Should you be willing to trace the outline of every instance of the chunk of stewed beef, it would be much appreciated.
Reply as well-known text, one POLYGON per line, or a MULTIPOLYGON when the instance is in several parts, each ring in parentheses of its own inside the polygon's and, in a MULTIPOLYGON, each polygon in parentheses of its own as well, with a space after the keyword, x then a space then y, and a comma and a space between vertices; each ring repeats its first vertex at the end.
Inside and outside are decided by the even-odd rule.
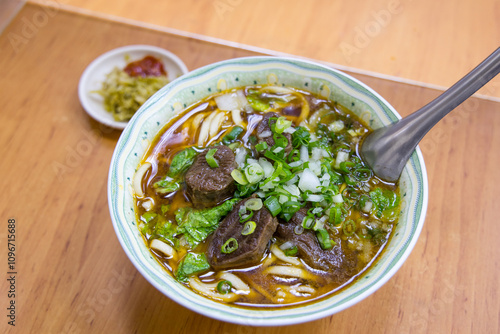
POLYGON ((195 206, 204 208, 216 206, 225 200, 233 196, 236 187, 233 179, 231 173, 236 167, 235 157, 233 151, 227 146, 221 145, 219 146, 211 147, 198 154, 193 163, 186 173, 185 179, 187 194, 195 206), (218 167, 210 167, 206 159, 206 155, 209 149, 218 149, 213 156, 218 163, 218 167))
MULTIPOLYGON (((272 119, 272 120, 269 119, 274 117, 278 118, 281 116, 274 112, 269 112, 263 115, 263 119, 259 123, 256 128, 257 138, 261 141, 265 141, 270 148, 275 145, 275 141, 269 124, 276 124, 276 120, 272 119)), ((288 140, 288 144, 285 148, 285 152, 288 153, 292 150, 292 143, 291 134, 287 133, 281 133, 288 140)))
MULTIPOLYGON (((239 210, 249 198, 239 202, 220 224, 216 231, 210 236, 206 253, 208 261, 215 270, 238 267, 249 266, 256 264, 262 259, 269 241, 276 230, 279 221, 264 207, 260 210, 254 211, 250 220, 256 223, 255 229, 252 234, 245 235, 241 235, 245 224, 240 222, 239 210), (223 245, 233 237, 237 242, 237 248, 233 251, 229 253, 222 252, 223 245)), ((250 197, 255 199, 255 196, 250 197)))
POLYGON ((315 269, 326 271, 339 281, 344 281, 357 272, 357 257, 355 253, 345 253, 342 248, 340 239, 331 249, 327 250, 322 249, 315 233, 313 230, 306 229, 300 234, 295 233, 295 227, 302 224, 302 222, 307 213, 306 209, 302 209, 295 213, 292 217, 289 222, 280 221, 276 231, 275 235, 280 241, 293 243, 298 248, 298 255, 306 264, 315 269))

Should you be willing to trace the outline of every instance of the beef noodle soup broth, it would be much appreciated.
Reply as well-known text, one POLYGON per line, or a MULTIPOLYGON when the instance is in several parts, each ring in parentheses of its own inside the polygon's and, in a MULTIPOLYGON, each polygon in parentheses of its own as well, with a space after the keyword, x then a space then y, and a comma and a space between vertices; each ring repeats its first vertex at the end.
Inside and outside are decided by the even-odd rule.
POLYGON ((188 108, 168 124, 156 138, 137 171, 133 180, 139 228, 152 253, 175 279, 200 294, 218 301, 249 307, 294 304, 318 298, 338 289, 352 280, 372 263, 387 241, 399 213, 398 185, 385 183, 374 177, 372 171, 362 162, 357 153, 358 144, 369 131, 355 115, 336 103, 309 92, 287 87, 267 86, 250 86, 213 95, 188 108))

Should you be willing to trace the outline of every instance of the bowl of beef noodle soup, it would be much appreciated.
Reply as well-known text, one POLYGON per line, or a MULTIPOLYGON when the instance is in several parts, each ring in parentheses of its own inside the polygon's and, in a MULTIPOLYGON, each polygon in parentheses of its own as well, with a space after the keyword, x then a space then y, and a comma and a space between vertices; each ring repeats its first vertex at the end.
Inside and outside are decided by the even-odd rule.
POLYGON ((360 143, 370 131, 401 118, 394 109, 372 89, 348 75, 315 63, 287 58, 251 57, 228 60, 198 69, 172 82, 148 100, 129 123, 119 140, 112 159, 108 183, 108 198, 113 224, 120 242, 133 264, 157 289, 176 302, 197 312, 216 319, 246 325, 281 325, 299 323, 324 317, 347 308, 374 292, 396 272, 411 252, 423 225, 428 196, 425 166, 419 148, 415 151, 397 182, 389 183, 379 180, 357 154, 360 143))

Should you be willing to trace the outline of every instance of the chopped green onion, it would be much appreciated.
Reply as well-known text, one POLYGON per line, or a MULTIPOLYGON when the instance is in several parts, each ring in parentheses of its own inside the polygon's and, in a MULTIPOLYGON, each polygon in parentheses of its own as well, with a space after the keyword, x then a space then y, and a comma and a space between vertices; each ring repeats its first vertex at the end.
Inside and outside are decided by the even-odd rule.
POLYGON ((292 146, 296 148, 302 146, 306 146, 310 143, 311 136, 309 132, 305 127, 300 126, 294 129, 296 130, 292 135, 292 146))
POLYGON ((255 144, 255 149, 259 152, 261 152, 267 149, 268 147, 268 146, 267 142, 263 141, 264 142, 261 142, 256 145, 255 144))
POLYGON ((275 154, 268 150, 268 151, 265 152, 264 156, 272 160, 277 162, 281 162, 287 169, 290 169, 290 167, 287 163, 286 161, 279 157, 275 155, 275 154))
POLYGON ((292 125, 292 121, 285 119, 287 118, 282 116, 277 119, 275 127, 275 132, 281 134, 284 130, 288 128, 292 125))
POLYGON ((369 180, 372 176, 372 170, 369 170, 371 169, 364 167, 366 168, 358 168, 353 171, 353 176, 359 181, 365 182, 369 180))
POLYGON ((330 238, 328 231, 325 229, 320 229, 316 231, 316 235, 322 249, 327 250, 327 249, 331 249, 335 243, 330 238))
POLYGON ((286 201, 286 202, 282 204, 282 209, 283 213, 293 214, 300 210, 301 206, 299 202, 295 201, 286 201))
POLYGON ((238 142, 234 142, 228 145, 228 146, 232 151, 233 149, 233 151, 239 147, 240 147, 240 143, 238 142))
POLYGON ((310 229, 314 226, 315 222, 315 220, 313 216, 305 216, 303 219, 302 223, 302 227, 305 229, 310 229))
POLYGON ((277 197, 275 196, 269 196, 264 202, 264 204, 268 210, 269 210, 272 215, 273 216, 274 216, 278 215, 281 211, 281 207, 277 197))
POLYGON ((245 222, 251 218, 252 218, 252 217, 254 213, 255 212, 251 211, 248 214, 244 213, 245 214, 240 214, 239 212, 240 220, 238 220, 242 223, 245 222))
POLYGON ((211 168, 215 168, 219 167, 218 161, 214 158, 214 156, 217 151, 217 150, 215 147, 214 149, 210 149, 205 156, 205 158, 207 162, 211 168))
POLYGON ((276 133, 273 135, 273 139, 275 143, 274 148, 286 148, 288 144, 288 139, 284 136, 281 134, 276 133))
POLYGON ((234 169, 231 173, 231 175, 236 182, 242 185, 244 185, 248 184, 248 182, 245 176, 240 170, 236 169, 234 169))
POLYGON ((232 288, 232 284, 230 281, 226 280, 222 280, 217 284, 217 288, 218 292, 222 294, 226 294, 230 292, 232 288))
POLYGON ((294 229, 294 233, 298 235, 302 234, 304 231, 304 229, 302 225, 301 224, 297 224, 299 225, 296 225, 294 229))
POLYGON ((253 184, 258 182, 263 179, 265 175, 264 172, 263 168, 257 163, 251 163, 245 168, 244 172, 248 182, 253 184))
POLYGON ((245 207, 249 209, 254 211, 259 210, 262 208, 263 204, 261 199, 259 198, 249 198, 245 203, 245 207))
POLYGON ((297 254, 298 250, 297 245, 296 247, 295 245, 291 247, 284 250, 285 255, 288 256, 293 256, 297 254))
POLYGON ((256 225, 255 221, 247 221, 245 224, 241 233, 243 235, 247 235, 251 234, 255 231, 256 225))
POLYGON ((350 236, 354 234, 356 230, 356 225, 354 221, 353 220, 349 220, 345 222, 344 221, 343 228, 342 226, 343 231, 346 236, 350 236))
POLYGON ((237 248, 238 250, 238 243, 236 239, 234 238, 230 238, 223 244, 221 248, 221 252, 227 254, 234 252, 237 248))
POLYGON ((231 130, 227 135, 223 137, 222 142, 226 145, 230 144, 231 143, 236 139, 238 138, 238 137, 244 130, 243 128, 239 126, 236 126, 231 129, 231 130))
POLYGON ((329 222, 335 225, 339 225, 342 221, 342 212, 340 207, 339 206, 335 206, 330 209, 329 220, 329 222))
POLYGON ((345 162, 341 162, 339 166, 340 166, 340 170, 345 173, 348 174, 350 173, 350 169, 348 168, 351 168, 355 166, 355 163, 350 161, 343 161, 345 162))

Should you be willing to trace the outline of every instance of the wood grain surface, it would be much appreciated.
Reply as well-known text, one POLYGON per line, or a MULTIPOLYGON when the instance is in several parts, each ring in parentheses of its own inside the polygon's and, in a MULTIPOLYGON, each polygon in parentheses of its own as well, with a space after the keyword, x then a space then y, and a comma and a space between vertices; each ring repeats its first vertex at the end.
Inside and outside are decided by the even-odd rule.
MULTIPOLYGON (((115 236, 108 211, 106 183, 109 163, 120 132, 102 126, 89 118, 80 105, 77 95, 78 80, 85 67, 100 54, 118 46, 142 43, 168 48, 184 60, 190 70, 215 61, 255 53, 164 33, 27 4, 0 36, 0 99, 2 106, 0 117, 0 186, 3 191, 0 203, 0 252, 2 273, 0 303, 1 315, 0 332, 17 333, 281 333, 498 333, 500 329, 500 226, 498 222, 498 205, 500 177, 500 103, 472 98, 447 117, 427 135, 421 144, 429 178, 430 198, 426 221, 421 235, 411 255, 395 276, 371 296, 350 308, 333 316, 305 324, 275 328, 259 328, 239 326, 210 319, 182 307, 160 293, 138 273, 126 256, 115 236), (10 217, 16 219, 16 327, 7 324, 10 284, 7 280, 7 221, 10 217)), ((354 75, 380 93, 403 115, 407 115, 439 94, 436 90, 360 75, 354 75)))
MULTIPOLYGON (((458 80, 498 47, 500 40, 500 0, 462 0, 458 1, 410 0, 359 0, 355 1, 301 0, 149 0, 145 2, 134 0, 29 0, 44 3, 49 2, 116 16, 236 42, 302 56, 384 74, 448 87, 458 80)), ((481 94, 500 98, 500 76, 482 90, 481 94)))

